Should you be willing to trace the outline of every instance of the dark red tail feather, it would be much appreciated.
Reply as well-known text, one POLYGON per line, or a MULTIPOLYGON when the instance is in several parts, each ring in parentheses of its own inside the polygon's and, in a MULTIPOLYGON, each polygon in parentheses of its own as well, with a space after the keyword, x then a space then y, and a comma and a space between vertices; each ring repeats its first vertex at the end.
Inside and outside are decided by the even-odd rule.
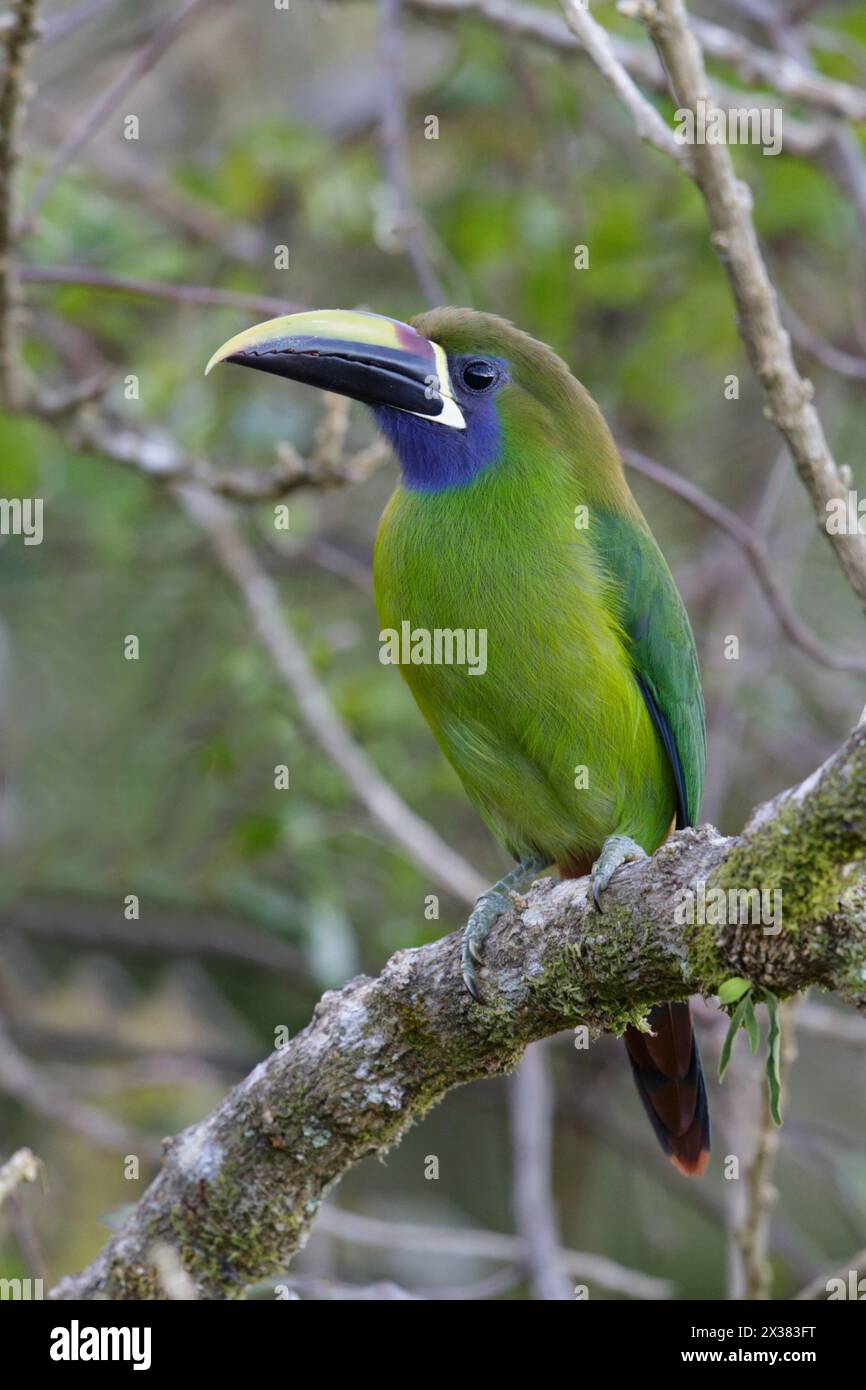
POLYGON ((624 1037, 639 1094, 662 1148, 680 1172, 688 1176, 700 1176, 707 1166, 710 1147, 710 1129, 707 1099, 699 1052, 687 1003, 679 1002, 653 1007, 648 1019, 653 1035, 629 1027, 624 1037))

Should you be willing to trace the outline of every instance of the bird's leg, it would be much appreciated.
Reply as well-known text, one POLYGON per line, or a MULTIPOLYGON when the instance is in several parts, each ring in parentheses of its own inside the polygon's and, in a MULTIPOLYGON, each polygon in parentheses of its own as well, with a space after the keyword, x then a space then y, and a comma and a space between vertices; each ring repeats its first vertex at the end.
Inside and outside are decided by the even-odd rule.
POLYGON ((548 867, 548 861, 539 855, 533 855, 520 862, 487 891, 478 898, 463 934, 462 953, 462 973, 465 986, 476 1002, 481 1002, 476 975, 476 967, 482 963, 482 945, 496 920, 509 907, 509 895, 526 889, 536 877, 548 867))
POLYGON ((591 875, 592 890, 595 907, 602 912, 601 895, 607 887, 613 875, 623 864, 647 858, 645 850, 635 841, 624 835, 614 835, 606 838, 599 857, 592 866, 591 875))

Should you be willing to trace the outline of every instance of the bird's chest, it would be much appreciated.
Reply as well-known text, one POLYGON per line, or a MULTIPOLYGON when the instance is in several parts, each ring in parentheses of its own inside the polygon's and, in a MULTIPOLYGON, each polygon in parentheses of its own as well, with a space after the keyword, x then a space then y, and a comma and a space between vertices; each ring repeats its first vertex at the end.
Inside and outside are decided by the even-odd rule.
POLYGON ((377 608, 380 619, 380 659, 398 665, 420 702, 458 700, 465 712, 536 703, 548 707, 562 686, 562 713, 573 720, 577 703, 595 662, 595 684, 604 677, 599 665, 623 665, 623 652, 604 581, 586 536, 574 523, 574 505, 568 496, 541 504, 530 496, 511 498, 507 507, 483 497, 461 497, 458 490, 445 495, 421 496, 398 490, 384 514, 377 543, 374 571, 377 608))
POLYGON ((658 844, 671 817, 669 790, 658 742, 634 677, 609 578, 584 535, 573 525, 574 507, 477 509, 419 506, 411 496, 398 492, 384 515, 375 555, 374 578, 380 622, 380 660, 398 666, 436 737, 494 832, 515 854, 531 846, 561 863, 581 851, 597 850, 607 834, 638 829, 658 844), (650 805, 651 826, 627 821, 629 805, 650 805), (653 787, 664 793, 656 807, 653 787))

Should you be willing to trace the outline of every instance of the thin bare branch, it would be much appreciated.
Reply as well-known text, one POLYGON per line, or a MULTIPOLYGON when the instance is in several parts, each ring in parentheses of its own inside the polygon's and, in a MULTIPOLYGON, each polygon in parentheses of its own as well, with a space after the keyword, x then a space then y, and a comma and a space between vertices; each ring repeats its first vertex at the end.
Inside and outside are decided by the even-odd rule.
MULTIPOLYGON (((744 1298, 751 1300, 765 1300, 771 1298, 772 1270, 769 1262, 770 1226, 776 1195, 772 1180, 780 1142, 780 1132, 773 1122, 766 1080, 762 1080, 759 1123, 754 1152, 746 1173, 746 1202, 742 1219, 734 1231, 734 1252, 740 1264, 737 1286, 742 1288, 744 1298)), ((791 998, 780 1007, 781 1045, 781 1073, 786 1076, 796 1056, 794 1036, 794 1016, 797 1000, 791 998)))
POLYGON ((854 121, 866 121, 866 91, 850 84, 821 74, 785 54, 761 48, 742 35, 714 23, 696 17, 691 20, 691 28, 706 54, 734 68, 745 82, 764 83, 784 95, 822 111, 854 121))
POLYGON ((555 1113, 555 1101, 546 1042, 542 1040, 528 1047, 510 1084, 510 1100, 515 1224, 526 1250, 525 1263, 533 1296, 543 1301, 569 1301, 574 1297, 573 1288, 564 1273, 559 1256, 560 1243, 552 1185, 552 1141, 555 1113))
POLYGON ((46 46, 63 41, 109 9, 115 7, 119 0, 84 0, 79 6, 53 18, 46 26, 43 41, 46 46))
MULTIPOLYGON (((126 424, 103 407, 68 410, 68 402, 88 393, 94 384, 86 382, 63 393, 31 395, 27 401, 28 411, 57 425, 72 448, 95 451, 160 483, 191 483, 234 501, 249 503, 277 500, 304 486, 337 487, 364 481, 388 456, 388 450, 380 439, 326 471, 315 451, 305 458, 287 443, 280 447, 278 463, 266 471, 230 470, 216 466, 208 459, 187 452, 166 432, 153 427, 146 429, 126 424)), ((96 383, 104 388, 105 378, 96 383)))
POLYGON ((612 41, 606 30, 591 15, 579 0, 562 0, 562 6, 567 24, 602 75, 609 83, 631 115, 639 137, 666 154, 678 164, 688 165, 691 157, 686 147, 677 143, 671 130, 654 107, 643 95, 617 57, 612 41))
POLYGON ((379 19, 378 34, 381 93, 380 141, 389 194, 391 230, 411 266, 428 307, 446 303, 447 295, 432 262, 429 250, 429 232, 411 195, 407 150, 405 104, 402 86, 399 23, 401 0, 377 0, 379 19))
POLYGON ((276 588, 241 535, 229 509, 215 496, 198 488, 183 487, 176 490, 186 515, 207 534, 218 562, 243 596, 256 632, 297 703, 309 731, 327 755, 343 773, 357 797, 390 838, 431 880, 471 905, 487 886, 483 878, 405 803, 352 738, 329 699, 291 627, 276 588))
POLYGON ((140 1056, 130 1061, 113 1064, 60 1065, 53 1067, 53 1074, 76 1094, 103 1097, 119 1095, 139 1089, 188 1087, 197 1090, 208 1088, 221 1090, 233 1074, 224 1068, 218 1068, 201 1059, 181 1054, 156 1054, 148 1056, 140 1056))
POLYGON ((173 302, 218 307, 225 307, 269 317, 292 313, 303 307, 279 298, 197 285, 156 281, 104 271, 84 266, 62 266, 22 265, 20 269, 20 281, 34 284, 83 286, 104 291, 173 302))
MULTIPOLYGON (((848 487, 834 460, 812 399, 813 385, 799 375, 755 231, 750 189, 736 177, 726 145, 693 144, 690 172, 703 197, 710 222, 712 242, 725 267, 738 309, 738 328, 766 398, 765 413, 787 441, 801 478, 811 499, 819 527, 831 545, 850 584, 866 612, 866 535, 829 533, 826 523, 832 505, 847 506, 848 487)), ((621 10, 643 21, 663 58, 677 106, 695 111, 702 100, 714 105, 698 43, 688 26, 683 0, 623 0, 621 10)), ((617 62, 610 54, 600 69, 618 92, 627 74, 610 70, 617 62)), ((601 27, 581 10, 581 29, 601 27)), ((577 0, 563 0, 568 14, 577 0)))
POLYGON ((79 126, 71 132, 37 182, 23 214, 23 228, 29 231, 56 183, 112 115, 130 91, 148 74, 191 23, 205 13, 211 0, 188 0, 182 9, 162 22, 151 37, 91 108, 79 126))
MULTIPOLYGON (((851 84, 824 77, 797 61, 751 43, 741 35, 730 32, 715 24, 704 24, 700 32, 709 34, 708 51, 735 69, 743 81, 764 83, 784 95, 822 113, 854 120, 866 119, 866 92, 851 84)), ((520 0, 404 0, 410 8, 419 12, 446 17, 464 14, 476 15, 501 29, 539 42, 556 49, 574 52, 582 47, 582 37, 573 31, 554 12, 520 0)), ((663 73, 653 53, 644 44, 616 35, 610 35, 611 49, 617 60, 633 77, 656 88, 664 88, 663 73)), ((723 103, 741 104, 745 93, 728 88, 723 103)))
MULTIPOLYGON (((184 235, 254 267, 259 274, 265 261, 267 242, 262 230, 225 211, 202 195, 194 194, 173 181, 171 171, 155 160, 151 162, 143 150, 129 151, 126 141, 103 142, 81 171, 98 188, 105 188, 112 197, 135 195, 158 219, 177 225, 184 235)), ((30 130, 39 142, 53 151, 65 133, 68 123, 65 109, 40 92, 40 102, 31 112, 30 130)))
POLYGON ((142 931, 135 931, 136 923, 118 919, 115 913, 88 900, 78 901, 69 893, 53 897, 22 901, 0 913, 0 927, 7 932, 23 933, 36 940, 61 941, 115 951, 180 954, 233 962, 303 982, 310 980, 309 965, 304 953, 289 941, 247 924, 236 924, 229 918, 208 908, 187 911, 155 910, 142 931))
POLYGON ((26 92, 24 77, 27 61, 38 34, 35 0, 13 0, 9 25, 3 30, 2 39, 5 61, 0 84, 0 400, 12 409, 16 405, 20 390, 17 339, 18 287, 15 259, 14 200, 16 172, 19 160, 18 143, 26 92))
POLYGON ((625 448, 620 451, 627 465, 677 496, 733 539, 746 557, 765 596, 782 630, 791 642, 820 665, 834 669, 866 673, 866 657, 853 653, 837 653, 823 644, 797 615, 774 571, 768 547, 762 536, 726 506, 706 493, 695 484, 634 449, 625 448))
POLYGON ((777 292, 782 320, 786 329, 797 346, 819 363, 839 375, 852 380, 866 381, 866 358, 849 353, 826 340, 805 323, 791 306, 777 292))
MULTIPOLYGON (((529 1257, 526 1238, 484 1230, 462 1229, 378 1219, 326 1204, 321 1208, 316 1225, 316 1230, 350 1243, 388 1250, 415 1252, 422 1249, 434 1255, 488 1260, 525 1266, 529 1257)), ((592 1253, 561 1248, 557 1245, 555 1252, 558 1269, 565 1280, 584 1279, 614 1292, 645 1299, 667 1299, 674 1291, 669 1281, 649 1276, 592 1253)))
POLYGON ((65 1087, 52 1081, 17 1049, 5 1028, 0 1027, 0 1090, 53 1125, 58 1124, 80 1135, 98 1147, 125 1154, 131 1153, 154 1160, 159 1157, 160 1147, 157 1141, 128 1126, 108 1113, 71 1097, 65 1087))

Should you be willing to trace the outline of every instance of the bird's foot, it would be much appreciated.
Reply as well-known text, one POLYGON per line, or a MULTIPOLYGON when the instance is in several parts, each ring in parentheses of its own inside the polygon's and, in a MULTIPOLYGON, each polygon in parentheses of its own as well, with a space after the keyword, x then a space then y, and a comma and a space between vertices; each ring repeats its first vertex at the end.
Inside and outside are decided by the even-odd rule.
POLYGON ((635 841, 625 835, 612 835, 605 840, 599 857, 592 866, 591 877, 593 899, 597 910, 603 911, 601 898, 615 872, 624 864, 647 858, 645 850, 635 841))
POLYGON ((462 976, 466 988, 476 1002, 482 1002, 477 980, 476 969, 482 962, 482 946, 493 925, 508 905, 509 899, 507 893, 494 888, 478 898, 464 930, 462 946, 462 976))
POLYGON ((548 865, 539 855, 523 861, 501 879, 489 890, 477 899, 463 934, 461 964, 463 981, 468 992, 477 1003, 482 1002, 477 979, 477 967, 481 965, 483 944, 492 927, 509 905, 511 894, 525 889, 548 865))

